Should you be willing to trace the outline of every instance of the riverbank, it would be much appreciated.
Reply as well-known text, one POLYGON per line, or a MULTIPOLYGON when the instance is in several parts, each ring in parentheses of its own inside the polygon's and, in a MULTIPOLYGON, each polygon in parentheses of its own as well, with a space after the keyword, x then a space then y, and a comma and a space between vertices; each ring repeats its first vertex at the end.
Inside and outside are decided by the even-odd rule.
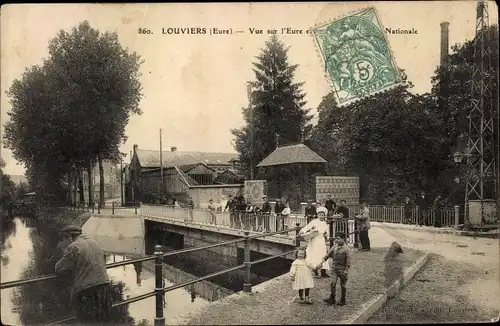
POLYGON ((91 216, 91 213, 82 211, 69 210, 61 208, 40 208, 36 213, 37 220, 41 222, 40 224, 43 228, 43 226, 60 229, 68 225, 72 224, 77 226, 82 227, 91 216))
MULTIPOLYGON (((361 312, 367 304, 385 292, 384 257, 388 248, 374 248, 369 252, 352 251, 352 266, 347 287, 347 306, 328 306, 321 300, 329 296, 330 278, 315 279, 315 287, 311 291, 311 297, 314 301, 313 305, 302 305, 297 302, 298 293, 291 289, 291 283, 288 273, 254 287, 252 295, 239 292, 196 312, 186 317, 181 323, 190 325, 257 324, 334 324, 347 323, 361 312)), ((405 248, 404 266, 405 270, 417 262, 424 254, 423 252, 405 248)))

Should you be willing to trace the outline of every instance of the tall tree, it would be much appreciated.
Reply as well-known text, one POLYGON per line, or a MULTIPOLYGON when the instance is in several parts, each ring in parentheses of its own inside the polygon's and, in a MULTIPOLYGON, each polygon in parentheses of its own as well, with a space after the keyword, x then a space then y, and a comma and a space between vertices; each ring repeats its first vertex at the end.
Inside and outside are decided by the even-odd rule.
MULTIPOLYGON (((403 197, 424 189, 431 192, 443 187, 439 180, 443 179, 441 172, 447 168, 448 158, 441 152, 441 137, 434 114, 435 110, 435 99, 428 95, 414 95, 409 90, 413 85, 408 81, 402 85, 384 93, 369 97, 342 108, 337 107, 332 96, 327 96, 319 106, 320 118, 314 132, 314 142, 319 154, 338 162, 334 173, 347 173, 361 176, 368 184, 363 196, 373 202, 382 204, 401 201, 403 197)), ((403 79, 407 79, 402 71, 403 79)))
POLYGON ((288 61, 288 49, 276 36, 272 36, 270 40, 265 42, 265 46, 257 57, 257 61, 253 63, 255 76, 255 81, 251 82, 252 87, 253 119, 255 146, 252 152, 251 140, 251 128, 252 124, 249 108, 242 108, 245 124, 242 128, 230 130, 234 136, 234 146, 240 157, 242 164, 247 176, 249 176, 251 156, 253 152, 253 163, 256 165, 276 148, 276 139, 282 145, 299 142, 309 136, 311 130, 310 121, 312 117, 309 113, 310 109, 305 109, 306 101, 304 101, 305 94, 302 90, 303 83, 294 82, 294 75, 298 65, 290 65, 288 61))
MULTIPOLYGON (((86 20, 77 27, 73 28, 71 34, 61 30, 59 35, 51 41, 49 48, 51 68, 57 80, 57 85, 63 88, 62 93, 71 93, 72 97, 65 97, 65 107, 71 107, 73 116, 85 121, 85 125, 80 123, 75 129, 81 131, 78 135, 87 139, 82 143, 88 146, 81 147, 86 156, 98 163, 100 174, 100 196, 99 205, 104 206, 104 178, 102 170, 102 160, 111 160, 115 162, 119 160, 119 145, 126 140, 125 129, 131 114, 142 114, 139 104, 142 97, 142 89, 139 79, 141 75, 139 70, 142 61, 135 51, 131 53, 120 44, 116 33, 102 33, 92 28, 86 20)), ((78 119, 73 121, 78 124, 78 119)))
POLYGON ((0 161, 0 206, 4 206, 13 200, 15 196, 16 192, 16 188, 15 184, 11 179, 9 175, 5 174, 4 175, 3 169, 5 165, 4 161, 0 161))
MULTIPOLYGON (((33 181, 39 176, 38 186, 45 187, 51 182, 58 187, 52 192, 59 192, 60 181, 76 180, 75 175, 86 169, 89 173, 89 199, 93 199, 91 180, 91 165, 107 160, 117 161, 120 144, 126 139, 125 130, 130 114, 142 114, 139 105, 142 94, 139 80, 141 59, 136 53, 131 53, 120 45, 116 33, 102 33, 92 28, 86 21, 72 29, 71 33, 62 31, 49 43, 49 57, 42 66, 28 69, 19 80, 15 80, 8 93, 11 99, 12 111, 8 114, 12 117, 5 127, 6 146, 12 150, 14 157, 25 164, 33 181)), ((100 204, 104 205, 104 192, 101 186, 100 197, 100 204)))

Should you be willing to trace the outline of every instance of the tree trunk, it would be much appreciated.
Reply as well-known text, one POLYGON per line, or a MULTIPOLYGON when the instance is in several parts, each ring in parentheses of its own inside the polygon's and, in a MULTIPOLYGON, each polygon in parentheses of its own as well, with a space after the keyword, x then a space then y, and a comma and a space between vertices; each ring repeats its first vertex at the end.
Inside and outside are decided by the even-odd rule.
POLYGON ((73 205, 73 193, 72 188, 73 184, 72 180, 73 176, 72 173, 68 173, 67 175, 67 179, 68 183, 67 187, 68 193, 67 191, 66 201, 70 206, 73 205))
POLYGON ((83 170, 79 168, 78 171, 78 183, 80 198, 80 202, 83 206, 85 202, 84 190, 83 177, 83 170))
POLYGON ((93 196, 93 191, 92 172, 92 159, 89 160, 89 165, 87 166, 88 182, 88 191, 89 205, 92 206, 93 206, 94 199, 93 196))
POLYGON ((105 204, 104 191, 104 172, 102 159, 99 155, 98 159, 99 169, 100 180, 99 195, 99 207, 104 208, 105 204))
POLYGON ((76 169, 74 173, 73 171, 74 181, 72 186, 73 188, 73 203, 76 205, 78 201, 78 194, 77 196, 78 188, 78 183, 79 179, 78 170, 76 169))

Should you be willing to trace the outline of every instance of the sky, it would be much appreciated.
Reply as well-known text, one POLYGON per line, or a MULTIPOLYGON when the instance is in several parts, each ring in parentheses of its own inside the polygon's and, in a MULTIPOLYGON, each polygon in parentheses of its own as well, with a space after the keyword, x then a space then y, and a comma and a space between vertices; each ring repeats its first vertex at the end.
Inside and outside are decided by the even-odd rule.
MULTIPOLYGON (((266 30, 288 28, 306 30, 320 23, 372 6, 376 9, 383 28, 415 29, 419 34, 405 35, 386 35, 398 67, 405 70, 417 93, 430 92, 431 84, 430 79, 439 64, 440 48, 440 23, 448 20, 450 52, 453 44, 473 39, 475 31, 476 1, 407 1, 402 2, 268 3, 192 4, 9 4, 1 7, 1 121, 3 138, 3 125, 8 119, 7 113, 11 108, 5 92, 27 67, 41 63, 48 55, 48 43, 62 29, 68 31, 86 19, 97 30, 116 32, 122 45, 143 57, 141 80, 144 96, 140 104, 143 114, 139 116, 132 116, 126 129, 128 140, 120 150, 128 154, 136 143, 140 149, 159 149, 159 128, 163 129, 163 149, 167 150, 173 145, 180 151, 233 152, 231 128, 240 128, 244 123, 240 108, 247 105, 246 82, 254 79, 252 64, 269 37, 266 30), (170 28, 207 28, 206 35, 162 35, 170 28), (214 28, 221 30, 232 29, 233 34, 210 35, 208 31, 214 28), (250 34, 250 28, 263 30, 264 34, 250 34), (139 34, 139 28, 151 30, 152 34, 139 34)), ((330 89, 313 37, 305 34, 277 35, 290 48, 288 54, 290 64, 298 64, 295 77, 297 82, 305 82, 303 89, 306 94, 307 106, 317 116, 316 108, 330 89)), ((4 171, 8 174, 23 174, 25 170, 2 145, 0 154, 6 164, 4 171)), ((498 20, 496 4, 489 1, 490 24, 498 20)))

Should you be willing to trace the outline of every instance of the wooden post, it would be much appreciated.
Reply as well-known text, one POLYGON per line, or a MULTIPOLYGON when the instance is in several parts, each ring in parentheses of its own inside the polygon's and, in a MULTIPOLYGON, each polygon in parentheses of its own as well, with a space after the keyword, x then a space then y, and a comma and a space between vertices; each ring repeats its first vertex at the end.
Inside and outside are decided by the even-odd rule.
POLYGON ((161 245, 156 245, 154 254, 155 256, 155 289, 154 289, 156 296, 156 316, 154 322, 154 326, 165 326, 165 319, 163 313, 164 299, 163 276, 162 272, 163 260, 163 254, 161 245))
POLYGON ((456 229, 458 229, 459 223, 460 206, 456 205, 455 207, 454 205, 454 225, 456 229))

